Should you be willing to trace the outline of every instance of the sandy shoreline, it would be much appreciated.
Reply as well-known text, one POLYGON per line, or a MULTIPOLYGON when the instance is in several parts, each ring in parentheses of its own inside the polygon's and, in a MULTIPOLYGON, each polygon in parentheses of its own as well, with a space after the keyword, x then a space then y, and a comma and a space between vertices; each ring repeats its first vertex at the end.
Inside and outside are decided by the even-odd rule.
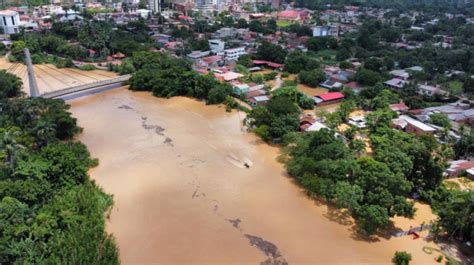
MULTIPOLYGON (((114 195, 114 206, 107 229, 117 238, 122 264, 258 264, 262 262, 297 264, 390 264, 395 251, 409 251, 413 256, 413 264, 436 264, 434 255, 428 255, 421 250, 425 246, 436 247, 433 243, 406 237, 366 241, 354 236, 352 219, 307 197, 304 193, 285 172, 283 165, 277 162, 278 148, 266 145, 254 136, 242 130, 241 121, 244 117, 241 112, 226 113, 223 107, 209 106, 191 99, 180 97, 169 99, 154 98, 148 93, 134 93, 121 88, 70 101, 72 112, 85 131, 77 138, 88 146, 92 156, 99 159, 101 165, 91 170, 91 175, 104 190, 114 195), (248 170, 242 165, 248 160, 254 165, 248 170)), ((429 208, 422 206, 414 222, 402 218, 393 221, 402 228, 434 218, 429 208)))

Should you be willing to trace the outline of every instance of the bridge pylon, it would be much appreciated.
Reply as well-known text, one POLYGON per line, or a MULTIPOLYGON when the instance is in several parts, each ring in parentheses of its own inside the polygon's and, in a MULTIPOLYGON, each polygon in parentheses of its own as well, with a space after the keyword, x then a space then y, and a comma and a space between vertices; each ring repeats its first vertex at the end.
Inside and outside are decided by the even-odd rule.
POLYGON ((29 83, 30 97, 39 97, 40 95, 35 76, 31 58, 30 53, 28 48, 24 48, 25 62, 27 67, 28 77, 29 83))

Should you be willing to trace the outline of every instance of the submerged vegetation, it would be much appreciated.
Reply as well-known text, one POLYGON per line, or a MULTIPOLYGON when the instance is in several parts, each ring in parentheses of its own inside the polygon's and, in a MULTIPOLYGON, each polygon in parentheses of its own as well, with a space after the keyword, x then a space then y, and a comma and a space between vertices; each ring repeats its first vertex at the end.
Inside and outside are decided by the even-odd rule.
POLYGON ((72 141, 73 136, 80 131, 75 120, 68 111, 69 107, 64 101, 58 100, 34 98, 24 99, 19 98, 9 99, 5 96, 16 96, 20 94, 21 81, 14 77, 9 76, 8 80, 14 80, 1 88, 0 142, 0 263, 5 264, 118 264, 118 252, 113 238, 105 232, 105 215, 112 206, 112 197, 104 193, 88 176, 88 168, 97 165, 97 160, 91 159, 86 146, 79 142, 72 141))

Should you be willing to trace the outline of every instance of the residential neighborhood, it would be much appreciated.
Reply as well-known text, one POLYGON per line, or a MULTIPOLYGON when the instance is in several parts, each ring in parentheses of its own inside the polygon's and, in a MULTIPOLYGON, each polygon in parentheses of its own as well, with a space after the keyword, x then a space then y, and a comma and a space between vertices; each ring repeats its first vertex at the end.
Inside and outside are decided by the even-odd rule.
POLYGON ((191 264, 228 264, 231 256, 238 265, 256 258, 249 254, 240 260, 234 255, 249 245, 266 258, 259 264, 319 263, 334 264, 342 263, 393 264, 428 264, 434 261, 449 264, 473 264, 474 114, 474 2, 466 0, 375 1, 297 0, 116 0, 112 1, 68 0, 22 2, 7 0, 0 2, 0 100, 0 167, 2 171, 0 194, 1 224, 14 227, 1 234, 0 263, 95 263, 99 264, 148 263, 191 264), (311 230, 337 224, 345 230, 334 243, 345 247, 360 243, 361 255, 350 258, 351 253, 315 254, 306 247, 307 236, 324 235, 329 241, 334 231, 311 230), (131 232, 118 220, 109 190, 120 205, 132 213, 131 205, 152 201, 146 225, 131 232), (215 233, 215 226, 226 236, 202 244, 170 242, 184 248, 168 247, 154 236, 187 233, 193 239, 215 233), (158 219, 149 241, 154 249, 166 250, 162 260, 152 251, 128 247, 149 224, 158 219), (274 214, 273 201, 259 196, 281 196, 292 197, 282 209, 287 216, 254 221, 249 213, 264 212, 274 214), (110 121, 110 137, 130 150, 126 155, 117 147, 94 147, 109 139, 93 128, 102 128, 101 116, 110 113, 118 122, 110 121), (66 259, 58 242, 81 242, 86 234, 94 241, 66 259), (103 175, 120 174, 121 190, 87 170, 95 165, 103 175), (317 228, 302 222, 301 229, 309 231, 307 235, 283 225, 284 221, 296 227, 307 217, 316 215, 317 228), (96 212, 73 212, 73 201, 87 202, 96 212), (183 224, 171 225, 188 217, 201 227, 185 230, 183 224), (244 207, 225 212, 231 204, 252 207, 250 200, 259 201, 247 214, 244 207), (77 232, 88 219, 92 234, 77 232), (136 183, 125 182, 124 173, 136 174, 136 183), (382 254, 369 256, 368 241, 382 254), (223 249, 232 242, 239 250, 223 249), (246 244, 233 240, 236 232, 246 244), (68 231, 70 223, 75 223, 76 232, 68 231), (191 196, 181 194, 192 186, 191 196), (169 218, 159 219, 162 209, 169 218), (109 235, 108 222, 116 238, 109 235), (100 164, 89 156, 99 156, 100 164), (268 240, 278 240, 280 248, 268 240), (161 169, 174 179, 161 174, 161 169))

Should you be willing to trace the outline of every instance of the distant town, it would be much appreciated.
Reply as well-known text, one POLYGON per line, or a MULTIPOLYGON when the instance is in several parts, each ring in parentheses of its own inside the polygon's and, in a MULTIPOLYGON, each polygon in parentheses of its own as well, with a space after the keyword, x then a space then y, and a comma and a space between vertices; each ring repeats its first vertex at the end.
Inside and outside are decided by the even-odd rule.
MULTIPOLYGON (((244 113, 243 126, 266 143, 281 147, 281 160, 290 176, 312 197, 345 210, 357 223, 357 232, 368 238, 387 230, 395 217, 413 218, 416 214, 416 203, 428 204, 437 218, 428 224, 413 223, 409 230, 392 234, 419 237, 422 230, 426 237, 449 245, 449 250, 434 258, 453 264, 472 263, 474 225, 474 4, 470 1, 391 1, 253 0, 135 0, 113 1, 63 0, 19 2, 5 0, 0 2, 0 77, 2 99, 64 98, 77 92, 124 85, 133 91, 150 91, 154 96, 166 98, 183 96, 197 99, 206 103, 224 105, 226 111, 244 113)), ((22 128, 35 138, 39 131, 24 128, 14 116, 14 100, 6 105, 0 135, 7 136, 11 126, 22 128)), ((395 253, 393 263, 406 265, 412 258, 410 251, 395 253)), ((23 261, 12 249, 7 255, 0 254, 0 263, 23 261)), ((10 175, 18 174, 17 164, 6 150, 5 163, 11 168, 10 175)), ((56 136, 50 141, 71 139, 78 131, 74 121, 66 137, 56 136)), ((39 152, 50 143, 45 141, 26 148, 39 152)), ((0 187, 0 197, 19 197, 0 187)), ((251 170, 252 162, 241 160, 243 166, 251 170)), ((273 264, 288 264, 273 256, 273 264)), ((2 238, 0 249, 9 248, 2 238)), ((42 205, 38 200, 30 205, 42 205)), ((111 260, 118 260, 116 252, 111 260)))

